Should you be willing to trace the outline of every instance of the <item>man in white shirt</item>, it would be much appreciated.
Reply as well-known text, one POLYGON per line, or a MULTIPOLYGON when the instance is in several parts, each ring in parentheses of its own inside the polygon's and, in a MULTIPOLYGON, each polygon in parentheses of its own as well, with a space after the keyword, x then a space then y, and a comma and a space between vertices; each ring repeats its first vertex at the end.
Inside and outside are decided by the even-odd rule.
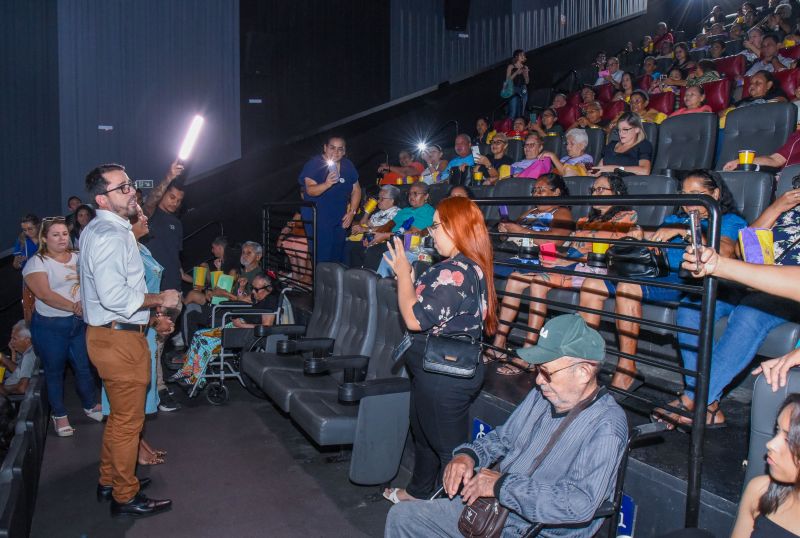
MULTIPOLYGON (((129 219, 136 215, 136 192, 122 165, 108 164, 93 169, 86 177, 86 188, 97 209, 97 215, 82 232, 80 240, 80 279, 84 318, 88 325, 87 346, 91 360, 103 381, 112 408, 105 428, 100 459, 100 477, 97 491, 98 499, 111 498, 111 516, 143 516, 156 514, 171 508, 171 500, 150 500, 139 490, 150 482, 135 476, 139 440, 144 421, 146 390, 150 380, 150 353, 145 335, 150 319, 150 309, 156 307, 175 308, 181 297, 177 290, 167 290, 157 294, 147 294, 143 265, 129 219)), ((159 334, 169 334, 173 328, 170 320, 157 314, 153 320, 159 334)))

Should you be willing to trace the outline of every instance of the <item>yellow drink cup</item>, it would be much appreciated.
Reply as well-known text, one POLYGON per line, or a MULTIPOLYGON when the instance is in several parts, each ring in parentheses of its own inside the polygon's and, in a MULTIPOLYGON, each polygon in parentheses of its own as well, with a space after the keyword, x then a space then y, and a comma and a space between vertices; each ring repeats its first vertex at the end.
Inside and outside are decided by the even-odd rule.
POLYGON ((610 246, 610 244, 606 243, 601 243, 595 242, 593 243, 592 244, 592 253, 602 255, 606 253, 610 246))
POLYGON ((738 155, 739 163, 742 165, 748 164, 752 164, 756 155, 754 150, 739 150, 738 155))
POLYGON ((222 271, 212 271, 211 274, 211 286, 212 288, 216 288, 218 280, 219 280, 220 276, 224 274, 224 272, 222 271))
POLYGON ((206 279, 208 271, 207 267, 197 266, 193 268, 193 287, 201 289, 205 287, 206 279))
POLYGON ((2 382, 4 378, 6 370, 6 367, 2 366, 0 366, 0 382, 2 382))
POLYGON ((504 164, 505 165, 501 165, 498 171, 499 177, 499 179, 503 179, 507 178, 511 176, 511 169, 510 165, 504 164))
POLYGON ((788 48, 796 45, 796 42, 793 40, 789 39, 785 39, 783 45, 788 48))
POLYGON ((364 206, 364 211, 369 214, 373 212, 376 208, 378 204, 378 201, 374 198, 369 198, 366 202, 364 206))
POLYGON ((474 180, 477 181, 482 181, 484 177, 483 172, 474 172, 473 177, 474 180))

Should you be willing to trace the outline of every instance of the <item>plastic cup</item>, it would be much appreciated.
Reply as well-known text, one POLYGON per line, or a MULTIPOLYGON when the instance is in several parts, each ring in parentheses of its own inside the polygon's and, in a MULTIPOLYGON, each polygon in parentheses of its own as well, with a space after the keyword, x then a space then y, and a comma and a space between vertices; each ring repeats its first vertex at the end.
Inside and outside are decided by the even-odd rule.
POLYGON ((411 235, 410 244, 410 249, 415 249, 419 248, 421 239, 419 235, 411 235))
POLYGON ((498 171, 499 177, 501 179, 507 178, 511 176, 511 169, 510 165, 504 164, 505 165, 501 165, 498 171))
POLYGON ((364 206, 364 211, 367 213, 372 213, 376 208, 378 204, 378 201, 374 198, 369 198, 366 202, 364 206))
POLYGON ((411 249, 413 234, 404 234, 404 247, 407 251, 411 249))
POLYGON ((793 40, 789 39, 785 39, 784 42, 784 47, 791 47, 796 45, 796 42, 793 40))
POLYGON ((3 366, 0 366, 0 382, 2 382, 4 378, 6 370, 7 369, 3 366))
POLYGON ((752 164, 756 155, 754 150, 739 150, 738 154, 739 164, 743 165, 752 164))
POLYGON ((599 254, 605 254, 611 245, 607 243, 602 243, 594 242, 592 245, 592 253, 599 254))
POLYGON ((396 184, 399 185, 403 185, 404 183, 404 178, 400 177, 398 177, 396 181, 396 184))
POLYGON ((218 280, 224 273, 223 271, 212 271, 211 274, 211 286, 212 288, 216 288, 218 280))
POLYGON ((473 179, 476 181, 482 181, 484 176, 483 173, 484 172, 475 171, 473 175, 473 179))
POLYGON ((205 287, 206 279, 208 271, 206 267, 198 266, 193 268, 193 286, 196 288, 201 289, 205 287))

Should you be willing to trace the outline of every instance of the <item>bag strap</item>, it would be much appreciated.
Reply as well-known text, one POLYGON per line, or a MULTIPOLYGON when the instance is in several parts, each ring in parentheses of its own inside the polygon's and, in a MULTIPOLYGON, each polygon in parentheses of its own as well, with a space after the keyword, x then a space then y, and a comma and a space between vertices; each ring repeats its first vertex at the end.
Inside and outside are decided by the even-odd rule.
POLYGON ((553 433, 542 451, 533 462, 527 474, 532 475, 533 473, 549 454, 552 449, 564 432, 569 426, 578 416, 581 412, 590 406, 600 396, 606 391, 598 387, 590 396, 580 402, 568 412, 567 416, 562 421, 553 433))
POLYGON ((470 262, 465 264, 471 269, 475 276, 477 281, 478 291, 478 295, 477 299, 478 303, 478 308, 480 316, 480 335, 479 339, 483 337, 484 329, 484 318, 482 308, 482 300, 483 286, 479 275, 474 266, 478 264, 471 259, 464 257, 470 262))

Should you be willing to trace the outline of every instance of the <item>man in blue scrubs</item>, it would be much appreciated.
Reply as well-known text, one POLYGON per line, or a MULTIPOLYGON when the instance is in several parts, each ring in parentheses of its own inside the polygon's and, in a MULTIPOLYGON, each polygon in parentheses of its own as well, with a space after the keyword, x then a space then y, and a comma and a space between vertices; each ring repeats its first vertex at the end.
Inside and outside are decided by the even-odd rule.
POLYGON ((311 222, 312 218, 312 208, 303 206, 301 213, 303 220, 308 222, 305 227, 309 242, 309 249, 313 248, 312 240, 316 240, 316 256, 315 263, 328 261, 345 263, 345 241, 348 230, 359 207, 361 196, 358 174, 352 162, 346 158, 346 144, 343 138, 332 135, 323 146, 323 153, 310 159, 304 166, 298 177, 303 200, 316 203, 317 237, 313 237, 311 222))

